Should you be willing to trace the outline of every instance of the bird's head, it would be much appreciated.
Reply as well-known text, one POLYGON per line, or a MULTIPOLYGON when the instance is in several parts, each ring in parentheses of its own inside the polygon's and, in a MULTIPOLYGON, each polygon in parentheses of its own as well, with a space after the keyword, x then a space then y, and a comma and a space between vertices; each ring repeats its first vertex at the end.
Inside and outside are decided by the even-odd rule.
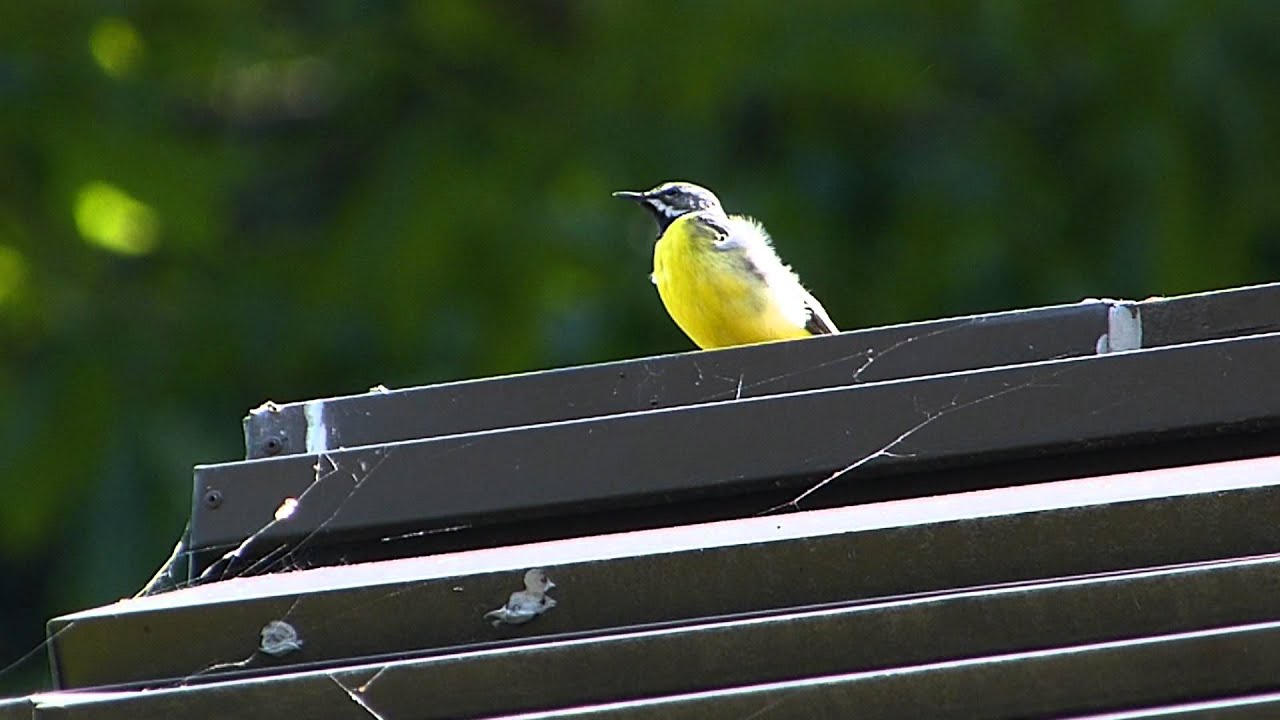
POLYGON ((614 196, 632 200, 642 205, 653 215, 658 225, 658 234, 662 234, 672 221, 688 213, 706 210, 723 213, 719 200, 710 190, 688 182, 667 182, 645 192, 620 191, 613 193, 614 196))

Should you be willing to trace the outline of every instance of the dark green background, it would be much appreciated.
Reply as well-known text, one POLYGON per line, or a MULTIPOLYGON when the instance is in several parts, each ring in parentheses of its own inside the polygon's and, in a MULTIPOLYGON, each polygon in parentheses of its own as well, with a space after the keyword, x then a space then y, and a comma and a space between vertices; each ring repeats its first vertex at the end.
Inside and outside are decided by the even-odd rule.
MULTIPOLYGON (((757 215, 841 327, 850 328, 1105 296, 1137 298, 1268 281, 1280 274, 1280 3, 1265 2, 617 2, 52 2, 6 2, 0 10, 0 484, 0 662, 38 645, 46 617, 132 595, 167 554, 186 520, 191 465, 241 456, 240 416, 267 398, 282 401, 678 351, 691 347, 665 315, 648 280, 652 228, 646 216, 608 193, 686 178, 716 189, 729 210, 757 215), (91 242, 101 189, 136 199, 116 232, 151 240, 128 255, 91 242)), ((0 678, 0 689, 23 692, 39 684, 43 655, 0 678)))

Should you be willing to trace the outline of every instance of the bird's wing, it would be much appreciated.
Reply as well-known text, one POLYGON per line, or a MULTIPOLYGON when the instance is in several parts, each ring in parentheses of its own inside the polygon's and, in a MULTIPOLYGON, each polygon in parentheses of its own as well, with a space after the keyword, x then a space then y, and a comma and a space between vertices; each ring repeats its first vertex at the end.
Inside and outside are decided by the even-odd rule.
POLYGON ((804 326, 807 331, 814 335, 835 334, 839 332, 833 322, 820 303, 808 292, 804 290, 804 307, 808 314, 808 318, 804 326))
POLYGON ((735 215, 728 217, 730 233, 724 240, 717 244, 717 249, 726 250, 742 249, 746 251, 742 257, 744 269, 769 284, 786 289, 789 294, 792 288, 800 294, 806 317, 804 329, 814 335, 835 334, 840 333, 821 304, 804 288, 796 274, 778 258, 768 234, 759 222, 747 216, 735 215))

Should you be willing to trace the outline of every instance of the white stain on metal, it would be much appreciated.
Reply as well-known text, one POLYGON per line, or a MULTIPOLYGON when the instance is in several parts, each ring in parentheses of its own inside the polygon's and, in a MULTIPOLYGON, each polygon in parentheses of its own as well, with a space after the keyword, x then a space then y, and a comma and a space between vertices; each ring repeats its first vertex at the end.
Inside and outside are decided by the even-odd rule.
POLYGON ((1142 328, 1140 304, 1132 301, 1116 300, 1101 300, 1108 304, 1108 332, 1099 336, 1095 347, 1097 354, 1142 349, 1142 328))
POLYGON ((271 656, 278 657, 300 650, 303 644, 302 640, 293 626, 286 622, 279 620, 272 620, 262 627, 260 634, 260 642, 259 649, 271 656))
POLYGON ((1127 301, 1111 303, 1108 312, 1108 319, 1107 348, 1104 352, 1116 352, 1141 349, 1142 345, 1142 327, 1139 303, 1127 301))
POLYGON ((328 451, 328 431, 325 421, 324 413, 325 403, 321 401, 313 401, 305 403, 304 412, 306 420, 306 433, 305 440, 307 452, 314 454, 328 451))

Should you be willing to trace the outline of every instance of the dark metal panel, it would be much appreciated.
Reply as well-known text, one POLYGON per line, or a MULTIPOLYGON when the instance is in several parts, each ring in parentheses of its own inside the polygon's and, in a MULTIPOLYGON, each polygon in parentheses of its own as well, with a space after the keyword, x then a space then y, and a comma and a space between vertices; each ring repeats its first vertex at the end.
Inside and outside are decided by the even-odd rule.
POLYGON ((35 704, 32 698, 25 698, 20 698, 0 699, 0 720, 31 720, 34 712, 35 704))
POLYGON ((1280 284, 1269 284, 1170 298, 1157 298, 1140 303, 1140 315, 1144 347, 1163 346, 1212 339, 1269 333, 1280 331, 1280 284))
POLYGON ((901 718, 952 719, 1054 717, 1069 713, 1273 690, 1280 684, 1280 623, 1238 628, 919 667, 788 682, 630 702, 503 717, 530 720, 559 717, 668 720, 764 717, 806 718, 855 717, 864 720, 897 720, 901 718))
MULTIPOLYGON (((305 672, 214 689, 191 688, 182 692, 184 717, 215 717, 233 691, 238 706, 260 708, 246 717, 275 717, 280 704, 305 717, 329 716, 324 704, 344 704, 334 685, 361 689, 360 696, 387 717, 458 718, 684 693, 845 673, 911 666, 957 659, 1237 625, 1275 618, 1274 592, 1280 583, 1280 557, 1062 581, 1056 581, 727 621, 617 634, 483 652, 462 653, 421 660, 387 662, 359 669, 337 668, 324 672, 305 672)), ((178 705, 165 693, 125 695, 78 718, 157 717, 162 707, 178 705)))
POLYGON ((245 418, 246 457, 257 458, 307 452, 308 411, 325 429, 312 438, 312 447, 327 449, 356 446, 749 397, 1093 354, 1108 326, 1108 310, 1114 305, 1138 309, 1142 347, 1154 347, 1280 331, 1280 283, 1132 303, 1092 302, 866 329, 804 341, 657 357, 297 403, 263 406, 245 418))
MULTIPOLYGON (((813 479, 857 465, 860 472, 843 477, 830 488, 868 486, 866 470, 884 474, 1055 453, 1053 466, 1066 468, 1068 453, 1126 444, 1208 437, 1221 446, 1223 433, 1273 427, 1280 419, 1273 369, 1280 366, 1280 334, 773 396, 755 399, 390 444, 322 454, 197 467, 190 542, 195 550, 230 549, 257 534, 253 545, 266 549, 307 536, 313 546, 332 539, 315 535, 317 528, 338 537, 383 537, 396 532, 472 526, 450 537, 482 545, 488 541, 480 526, 550 515, 587 515, 605 508, 646 507, 679 501, 700 492, 724 496, 787 487, 794 496, 813 479), (288 521, 271 523, 273 513, 287 497, 299 502, 288 521)), ((1160 453, 1149 453, 1153 466, 1162 463, 1160 453)), ((198 574, 209 558, 192 563, 198 574)), ((932 492, 955 490, 940 483, 932 492)), ((240 559, 253 560, 252 548, 240 559)))
POLYGON ((312 414, 312 448, 332 449, 670 407, 985 367, 1092 354, 1100 335, 1107 331, 1107 305, 1098 302, 882 327, 792 342, 665 356, 298 403, 263 405, 244 419, 247 457, 259 458, 307 451, 308 412, 312 414))
POLYGON ((55 619, 49 628, 62 688, 187 677, 220 666, 221 671, 270 668, 285 662, 325 662, 377 654, 492 645, 515 640, 787 608, 1257 554, 1280 552, 1280 483, 1280 465, 1279 458, 1108 477, 668 529, 235 579, 120 603, 55 619), (527 625, 494 630, 480 618, 518 587, 525 567, 545 567, 556 583, 557 608, 527 625), (282 661, 253 655, 261 627, 277 618, 294 624, 305 640, 302 650, 282 661), (253 657, 243 669, 225 663, 253 657))

